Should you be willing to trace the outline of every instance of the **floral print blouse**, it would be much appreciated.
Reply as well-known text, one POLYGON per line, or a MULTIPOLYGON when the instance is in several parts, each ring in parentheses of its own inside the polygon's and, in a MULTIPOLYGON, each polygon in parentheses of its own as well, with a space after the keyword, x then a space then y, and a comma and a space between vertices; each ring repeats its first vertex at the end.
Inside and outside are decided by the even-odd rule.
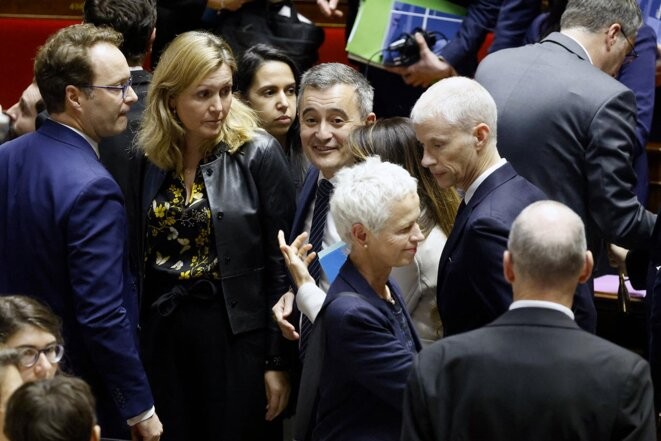
POLYGON ((203 177, 198 167, 195 177, 190 201, 186 204, 186 191, 183 177, 172 171, 166 177, 161 188, 155 197, 147 214, 146 263, 147 268, 167 278, 178 280, 184 280, 204 278, 219 279, 220 275, 210 208, 203 177))

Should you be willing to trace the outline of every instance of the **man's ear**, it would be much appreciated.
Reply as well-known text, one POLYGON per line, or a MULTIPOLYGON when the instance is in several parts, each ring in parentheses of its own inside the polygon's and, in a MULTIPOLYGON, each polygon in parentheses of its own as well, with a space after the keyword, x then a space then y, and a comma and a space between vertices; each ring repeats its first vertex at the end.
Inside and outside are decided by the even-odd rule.
POLYGON ((612 47, 617 43, 618 36, 621 32, 621 25, 618 23, 612 23, 608 28, 606 32, 606 47, 609 52, 612 47))
POLYGON ((478 151, 482 150, 488 143, 490 136, 491 130, 489 126, 484 123, 480 123, 473 128, 473 135, 475 139, 475 146, 478 151))
POLYGON ((588 281, 591 277, 594 264, 592 253, 588 250, 586 253, 583 267, 579 276, 578 283, 584 283, 588 281))
POLYGON ((93 426, 92 432, 90 437, 90 441, 100 441, 101 435, 101 429, 99 425, 97 424, 93 426))
POLYGON ((67 85, 65 89, 65 101, 66 105, 74 109, 79 110, 81 105, 80 102, 81 97, 84 93, 81 89, 75 86, 71 85, 67 85))
POLYGON ((507 249, 503 254, 503 271, 505 279, 511 285, 515 280, 515 276, 513 268, 514 263, 513 262, 511 254, 507 249))
POLYGON ((375 113, 371 112, 367 117, 365 120, 365 125, 369 125, 367 126, 374 124, 376 121, 376 117, 375 113))

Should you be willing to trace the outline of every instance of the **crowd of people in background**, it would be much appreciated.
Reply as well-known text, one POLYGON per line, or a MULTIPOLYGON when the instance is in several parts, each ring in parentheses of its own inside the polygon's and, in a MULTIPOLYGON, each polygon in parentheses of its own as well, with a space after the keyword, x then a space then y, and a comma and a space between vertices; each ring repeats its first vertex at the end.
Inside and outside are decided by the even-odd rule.
MULTIPOLYGON (((260 44, 236 54, 222 36, 222 19, 245 8, 265 8, 270 1, 85 0, 83 22, 52 34, 35 55, 34 77, 17 103, 6 111, 10 127, 0 147, 0 427, 0 441, 205 440, 258 441, 582 439, 654 440, 661 403, 661 367, 657 315, 661 294, 661 239, 656 215, 646 209, 648 179, 645 146, 652 127, 655 64, 661 52, 636 0, 557 0, 543 8, 534 0, 463 0, 467 13, 456 36, 437 54, 416 34, 421 59, 410 65, 360 73, 361 66, 322 62, 302 72, 284 48, 260 44), (639 275, 651 310, 648 360, 597 336, 593 278, 605 272, 606 255, 620 270, 639 275), (478 61, 478 51, 488 31, 495 35, 488 57, 478 61), (213 8, 221 25, 204 30, 204 7, 213 8)), ((343 16, 337 0, 316 1, 323 15, 343 16)), ((360 2, 348 1, 347 30, 352 27, 360 2)))

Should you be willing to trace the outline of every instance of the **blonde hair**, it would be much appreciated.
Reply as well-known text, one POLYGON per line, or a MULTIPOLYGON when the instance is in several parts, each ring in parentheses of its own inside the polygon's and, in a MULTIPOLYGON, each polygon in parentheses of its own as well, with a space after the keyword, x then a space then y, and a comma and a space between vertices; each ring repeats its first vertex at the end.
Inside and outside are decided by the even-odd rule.
MULTIPOLYGON (((208 32, 192 31, 180 35, 173 40, 162 55, 153 76, 147 97, 146 108, 137 139, 137 144, 155 165, 166 170, 175 170, 180 174, 183 168, 182 149, 185 142, 185 130, 180 121, 170 108, 169 103, 191 85, 199 82, 225 64, 229 67, 233 75, 236 74, 236 62, 229 45, 221 38, 208 32)), ((233 99, 231 106, 221 127, 218 137, 201 146, 202 152, 205 156, 213 152, 220 141, 227 145, 230 154, 236 153, 244 143, 251 139, 254 131, 258 126, 255 113, 239 99, 233 99)))

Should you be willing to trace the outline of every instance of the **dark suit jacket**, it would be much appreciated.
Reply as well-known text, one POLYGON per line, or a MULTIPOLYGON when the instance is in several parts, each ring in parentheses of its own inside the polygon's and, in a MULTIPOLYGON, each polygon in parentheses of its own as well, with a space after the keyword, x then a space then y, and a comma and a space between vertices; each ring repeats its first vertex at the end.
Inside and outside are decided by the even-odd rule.
POLYGON ((319 175, 320 171, 311 165, 304 180, 303 185, 298 195, 295 214, 290 237, 290 243, 297 236, 304 231, 305 220, 315 199, 319 175))
POLYGON ((401 407, 404 387, 414 356, 421 346, 396 284, 388 283, 398 304, 399 319, 403 320, 412 338, 405 336, 393 307, 379 297, 349 260, 346 261, 329 290, 325 303, 331 302, 323 312, 326 332, 326 349, 320 382, 317 415, 312 440, 388 441, 397 439, 401 425, 401 407), (354 292, 363 298, 342 297, 332 301, 341 292, 354 292), (412 343, 413 347, 408 347, 407 342, 412 343))
POLYGON ((103 139, 99 144, 99 151, 101 161, 111 174, 118 184, 124 196, 129 229, 129 252, 130 262, 133 273, 137 274, 141 260, 138 256, 137 243, 138 226, 140 225, 140 200, 142 192, 141 183, 144 169, 146 162, 143 154, 133 145, 134 139, 139 129, 145 107, 145 100, 151 79, 151 74, 144 70, 131 70, 132 87, 138 97, 138 101, 132 105, 128 114, 128 125, 125 131, 115 136, 103 139))
POLYGON ((486 325, 507 310, 512 301, 511 287, 504 278, 502 266, 503 253, 507 248, 507 242, 511 225, 514 220, 523 209, 535 201, 546 199, 545 195, 531 183, 516 174, 511 165, 507 163, 492 173, 477 189, 467 206, 458 214, 453 228, 443 249, 439 266, 437 288, 437 301, 445 336, 467 331, 486 325))
POLYGON ((412 370, 405 394, 401 441, 489 440, 493 441, 530 440, 580 440, 584 441, 625 440, 654 441, 655 435, 652 390, 648 364, 637 355, 582 330, 568 317, 559 311, 533 307, 509 311, 492 323, 478 330, 438 341, 421 352, 412 370))
POLYGON ((136 349, 138 308, 135 286, 129 274, 126 252, 126 219, 120 190, 87 141, 70 129, 48 119, 37 132, 26 135, 3 145, 0 152, 0 238, 0 292, 27 294, 47 303, 62 319, 66 351, 64 366, 90 383, 96 397, 105 433, 114 433, 112 427, 126 427, 124 420, 148 410, 153 404, 151 392, 136 349), (104 406, 117 413, 114 420, 103 411, 104 406))
POLYGON ((634 95, 628 88, 590 64, 584 51, 574 40, 560 33, 552 33, 541 43, 492 53, 482 62, 475 77, 491 94, 498 106, 498 149, 510 161, 519 174, 534 183, 552 199, 563 202, 579 214, 585 223, 588 246, 598 261, 600 248, 604 240, 629 248, 647 248, 656 217, 639 204, 634 193, 635 176, 631 164, 632 150, 636 143, 636 109, 634 95))

